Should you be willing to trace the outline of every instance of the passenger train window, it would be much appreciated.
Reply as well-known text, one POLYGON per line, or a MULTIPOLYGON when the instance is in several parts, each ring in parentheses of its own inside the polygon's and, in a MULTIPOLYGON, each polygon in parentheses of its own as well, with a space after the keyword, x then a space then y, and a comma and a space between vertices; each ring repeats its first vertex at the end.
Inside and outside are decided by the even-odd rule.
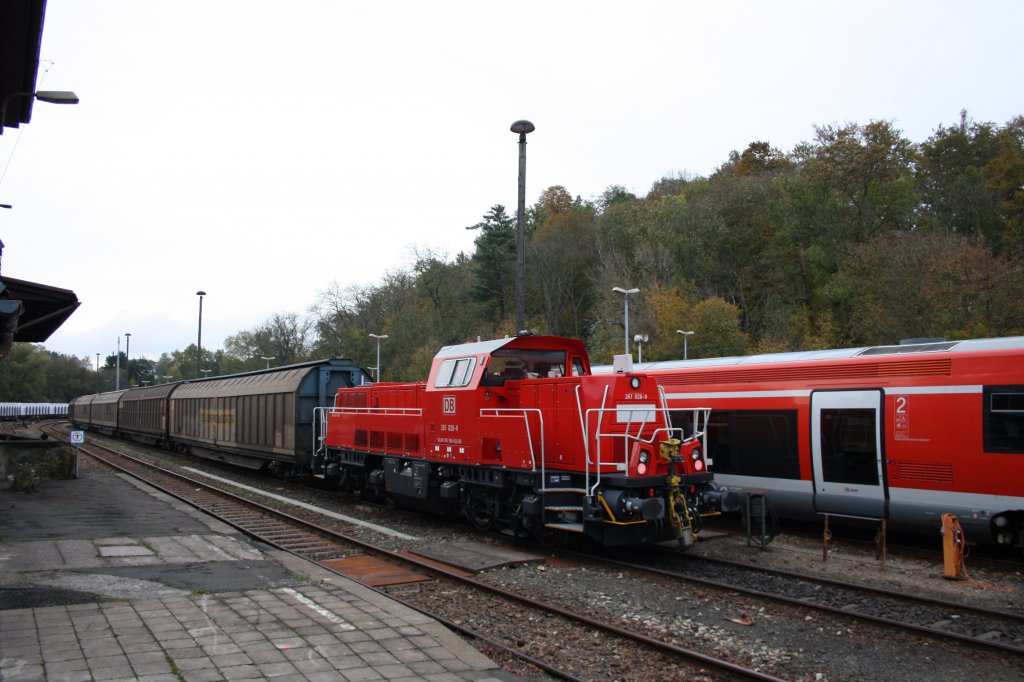
POLYGON ((986 452, 1003 453, 1024 453, 1024 385, 1010 385, 1008 386, 989 386, 984 388, 983 426, 984 434, 984 448, 986 452))
POLYGON ((846 408, 842 409, 822 409, 820 418, 822 473, 823 479, 828 482, 873 485, 879 485, 876 434, 877 430, 875 412, 871 409, 846 408))
MULTIPOLYGON (((712 458, 715 473, 791 479, 800 479, 796 410, 713 410, 707 426, 707 439, 708 455, 712 458)), ((692 417, 689 412, 671 412, 673 426, 684 428, 685 435, 689 435, 692 417)))

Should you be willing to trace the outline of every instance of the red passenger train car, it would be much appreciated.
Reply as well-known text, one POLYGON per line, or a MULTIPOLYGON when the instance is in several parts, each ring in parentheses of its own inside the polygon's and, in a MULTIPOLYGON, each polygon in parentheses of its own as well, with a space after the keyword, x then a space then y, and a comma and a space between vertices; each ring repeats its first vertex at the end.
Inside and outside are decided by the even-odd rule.
POLYGON ((957 515, 969 541, 1024 546, 1024 337, 1013 337, 645 364, 642 371, 664 388, 667 405, 676 410, 698 405, 714 409, 707 431, 707 447, 718 484, 733 490, 767 489, 781 516, 810 518, 823 514, 888 521, 889 529, 938 532, 943 512, 957 515))
POLYGON ((316 475, 346 488, 366 491, 404 506, 462 516, 484 529, 493 527, 550 541, 566 534, 583 534, 607 546, 678 540, 684 546, 693 542, 703 516, 722 503, 705 464, 702 439, 708 411, 696 406, 687 409, 686 428, 670 426, 658 382, 643 373, 624 372, 595 376, 581 341, 549 336, 522 336, 445 347, 436 356, 426 383, 385 383, 337 390, 334 408, 322 411, 327 425, 325 442, 314 460, 316 475))

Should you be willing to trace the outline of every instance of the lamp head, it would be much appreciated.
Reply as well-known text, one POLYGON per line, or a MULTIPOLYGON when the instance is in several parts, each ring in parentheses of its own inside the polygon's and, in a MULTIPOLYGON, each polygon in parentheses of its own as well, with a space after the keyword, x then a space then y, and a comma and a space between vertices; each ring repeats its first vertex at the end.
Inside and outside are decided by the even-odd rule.
POLYGON ((513 123, 510 128, 510 131, 517 134, 524 135, 534 131, 536 126, 527 120, 520 120, 513 123))

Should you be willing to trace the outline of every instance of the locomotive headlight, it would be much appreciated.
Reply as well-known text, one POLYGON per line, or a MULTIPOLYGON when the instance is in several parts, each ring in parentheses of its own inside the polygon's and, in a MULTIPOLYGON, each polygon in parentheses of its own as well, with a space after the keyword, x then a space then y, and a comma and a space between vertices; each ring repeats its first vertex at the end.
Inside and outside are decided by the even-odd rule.
POLYGON ((631 382, 631 386, 634 390, 639 388, 641 383, 641 379, 638 377, 632 377, 631 382))
POLYGON ((639 456, 640 463, 644 464, 648 463, 650 455, 649 451, 645 450, 642 450, 639 456))

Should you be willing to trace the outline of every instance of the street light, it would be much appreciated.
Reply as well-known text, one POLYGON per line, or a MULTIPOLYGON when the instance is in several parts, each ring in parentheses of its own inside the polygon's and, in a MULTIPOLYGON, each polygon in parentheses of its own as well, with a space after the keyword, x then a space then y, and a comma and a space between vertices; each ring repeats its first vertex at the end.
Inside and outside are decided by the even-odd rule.
POLYGON ((535 130, 534 124, 527 120, 520 120, 513 123, 510 128, 511 132, 519 134, 518 208, 517 213, 517 258, 516 281, 516 333, 525 329, 525 184, 526 162, 526 135, 535 130))
POLYGON ((201 290, 196 292, 196 294, 199 298, 198 334, 197 343, 197 376, 201 369, 202 360, 201 353, 202 318, 202 314, 203 298, 206 294, 206 292, 201 290))
POLYGON ((274 357, 261 356, 260 360, 261 359, 266 361, 266 369, 270 369, 270 361, 274 359, 274 357))
POLYGON ((210 369, 201 369, 200 371, 203 375, 204 379, 208 378, 209 373, 213 371, 210 369))
POLYGON ((687 343, 688 339, 688 336, 692 335, 696 332, 692 331, 676 330, 676 333, 683 335, 684 341, 684 360, 688 359, 688 347, 687 343))
POLYGON ((45 102, 59 104, 76 104, 80 101, 78 97, 73 91, 40 91, 34 92, 28 91, 11 93, 5 98, 0 106, 0 135, 2 135, 6 122, 6 111, 9 104, 15 98, 29 97, 45 102))
POLYGON ((376 339, 377 346, 376 363, 375 371, 376 371, 375 381, 379 382, 381 373, 380 364, 380 340, 389 338, 388 335, 379 335, 370 333, 368 336, 376 339))
POLYGON ((126 388, 130 388, 130 341, 131 333, 125 333, 126 341, 126 388))
POLYGON ((168 383, 170 382, 168 381, 174 377, 171 375, 162 375, 161 378, 163 378, 165 380, 165 384, 168 383))
POLYGON ((119 335, 117 338, 117 346, 115 360, 115 390, 119 390, 120 386, 120 342, 121 338, 119 335))
POLYGON ((624 294, 624 327, 625 353, 630 355, 629 328, 629 313, 628 296, 631 294, 635 294, 641 291, 637 288, 626 289, 619 287, 613 287, 612 291, 624 294))
POLYGON ((642 362, 642 345, 648 341, 648 336, 646 335, 638 334, 634 336, 634 342, 636 342, 638 346, 638 362, 642 362))

